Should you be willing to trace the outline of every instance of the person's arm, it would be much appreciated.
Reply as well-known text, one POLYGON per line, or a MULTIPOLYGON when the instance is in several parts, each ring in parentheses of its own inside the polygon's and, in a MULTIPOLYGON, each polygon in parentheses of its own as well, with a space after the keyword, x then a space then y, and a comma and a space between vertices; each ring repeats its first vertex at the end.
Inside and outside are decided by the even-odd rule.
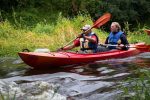
POLYGON ((120 36, 121 44, 126 45, 130 44, 129 43, 125 35, 123 34, 120 36))
POLYGON ((122 50, 128 50, 129 49, 128 44, 129 46, 129 43, 125 35, 123 33, 120 37, 121 43, 122 44, 125 46, 121 46, 117 47, 120 48, 122 50))
POLYGON ((105 41, 105 44, 108 44, 108 41, 109 37, 107 37, 105 41))
POLYGON ((78 37, 76 40, 74 40, 72 44, 64 47, 59 48, 57 51, 70 50, 80 45, 80 42, 78 37))
POLYGON ((62 50, 70 50, 76 47, 74 46, 76 45, 72 44, 70 45, 69 45, 65 47, 62 48, 62 50))
POLYGON ((63 48, 63 50, 70 50, 76 47, 80 46, 80 39, 78 38, 72 42, 74 43, 70 45, 63 48))

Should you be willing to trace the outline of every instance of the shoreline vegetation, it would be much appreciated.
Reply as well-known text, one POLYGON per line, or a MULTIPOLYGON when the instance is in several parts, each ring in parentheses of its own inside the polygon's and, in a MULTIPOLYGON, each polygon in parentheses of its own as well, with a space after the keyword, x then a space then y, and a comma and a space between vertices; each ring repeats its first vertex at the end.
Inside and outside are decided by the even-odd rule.
POLYGON ((95 20, 107 12, 111 13, 112 15, 111 21, 107 23, 100 29, 93 29, 98 35, 101 43, 104 43, 105 39, 109 33, 104 31, 109 30, 110 22, 114 21, 119 22, 128 35, 128 39, 130 43, 143 42, 150 43, 148 35, 142 30, 146 29, 150 29, 150 23, 149 25, 150 16, 149 18, 150 13, 149 6, 150 4, 148 0, 143 1, 139 0, 121 1, 123 0, 106 1, 80 0, 49 0, 51 1, 44 0, 40 1, 34 0, 2 0, 0 8, 0 57, 7 56, 17 56, 17 53, 21 51, 26 48, 32 51, 38 48, 47 48, 54 51, 66 44, 71 40, 75 38, 81 31, 80 29, 83 25, 88 24, 92 25, 94 20, 95 20), (128 5, 124 8, 123 5, 128 5))
MULTIPOLYGON (((26 48, 32 51, 39 48, 47 48, 51 50, 49 51, 54 51, 66 44, 70 41, 77 37, 81 30, 80 30, 83 25, 88 24, 92 25, 93 23, 89 15, 84 15, 80 14, 74 18, 67 18, 62 16, 61 13, 60 13, 55 23, 51 22, 51 23, 45 20, 42 22, 40 22, 35 25, 28 27, 29 26, 24 26, 23 23, 19 23, 19 19, 18 21, 17 18, 14 17, 15 22, 16 20, 15 24, 13 24, 9 21, 7 20, 0 22, 0 55, 1 57, 6 56, 17 56, 17 53, 21 51, 26 48)), ((127 36, 129 43, 143 42, 150 43, 149 38, 149 37, 144 31, 144 29, 146 29, 149 27, 145 26, 141 28, 140 27, 135 30, 137 31, 130 32, 128 23, 125 23, 125 29, 128 35, 127 36)), ((101 29, 93 29, 93 31, 97 33, 100 40, 100 43, 104 43, 105 40, 109 33, 104 31, 103 28, 99 28, 101 29)))

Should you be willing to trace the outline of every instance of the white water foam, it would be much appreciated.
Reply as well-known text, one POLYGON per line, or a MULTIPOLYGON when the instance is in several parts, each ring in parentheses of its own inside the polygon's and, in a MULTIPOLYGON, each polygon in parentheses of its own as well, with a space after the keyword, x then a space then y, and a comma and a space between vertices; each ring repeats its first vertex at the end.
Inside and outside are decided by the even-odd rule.
POLYGON ((22 85, 21 86, 17 84, 14 82, 6 83, 1 81, 0 84, 0 89, 1 95, 3 95, 5 99, 8 99, 8 97, 12 99, 15 97, 16 100, 66 100, 68 99, 64 96, 57 93, 56 92, 58 88, 58 86, 56 85, 41 81, 34 82, 30 83, 25 83, 22 85))

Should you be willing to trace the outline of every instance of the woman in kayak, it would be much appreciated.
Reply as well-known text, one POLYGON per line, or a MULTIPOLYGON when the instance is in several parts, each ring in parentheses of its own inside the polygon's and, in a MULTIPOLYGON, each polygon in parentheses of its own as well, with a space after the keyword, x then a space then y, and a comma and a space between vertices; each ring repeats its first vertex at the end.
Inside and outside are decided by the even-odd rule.
POLYGON ((83 26, 81 30, 83 31, 83 33, 79 35, 77 39, 76 38, 72 44, 62 48, 58 49, 58 51, 66 50, 70 50, 76 47, 80 46, 80 48, 81 48, 79 52, 82 53, 96 53, 97 51, 98 44, 99 40, 97 36, 93 31, 92 33, 91 26, 90 25, 87 25, 83 26))
POLYGON ((110 29, 111 31, 108 37, 106 38, 104 46, 102 45, 103 46, 98 46, 97 51, 97 52, 101 52, 108 51, 114 49, 128 50, 128 46, 129 44, 127 39, 124 33, 124 32, 121 31, 121 27, 119 23, 117 22, 112 22, 110 29), (104 47, 105 46, 107 47, 104 47))

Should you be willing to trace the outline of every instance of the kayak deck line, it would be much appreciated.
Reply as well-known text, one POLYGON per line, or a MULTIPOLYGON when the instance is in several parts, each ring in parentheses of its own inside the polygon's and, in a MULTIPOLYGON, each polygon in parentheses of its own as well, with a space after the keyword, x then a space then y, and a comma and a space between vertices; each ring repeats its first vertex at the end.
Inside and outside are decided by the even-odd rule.
POLYGON ((58 52, 58 53, 66 55, 70 58, 70 56, 65 52, 58 52))

